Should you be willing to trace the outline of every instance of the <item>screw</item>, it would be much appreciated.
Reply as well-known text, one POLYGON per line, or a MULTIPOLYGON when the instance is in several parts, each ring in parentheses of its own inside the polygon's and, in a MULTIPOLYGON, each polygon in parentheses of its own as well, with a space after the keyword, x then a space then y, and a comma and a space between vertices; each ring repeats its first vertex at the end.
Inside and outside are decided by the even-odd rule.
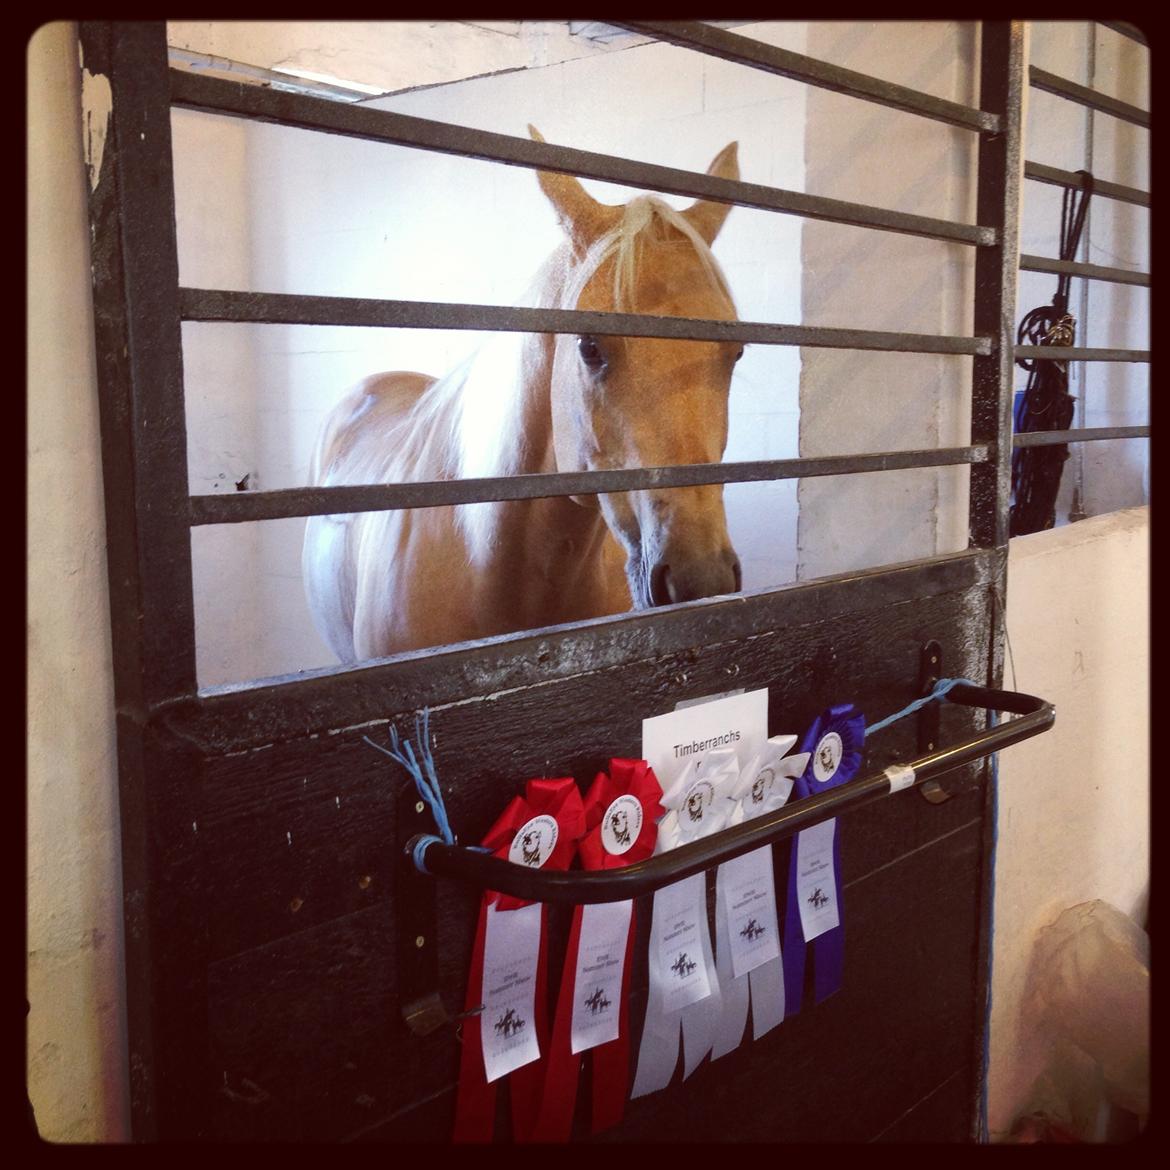
POLYGON ((362 890, 369 888, 372 880, 369 875, 363 875, 358 881, 358 885, 362 890))
POLYGON ((424 812, 425 806, 422 801, 418 801, 415 805, 415 809, 416 813, 421 814, 424 812))
POLYGON ((304 903, 300 897, 294 897, 289 904, 289 908, 292 913, 297 913, 304 903))
POLYGON ((423 935, 417 935, 415 941, 416 948, 422 948, 425 944, 425 939, 423 935))

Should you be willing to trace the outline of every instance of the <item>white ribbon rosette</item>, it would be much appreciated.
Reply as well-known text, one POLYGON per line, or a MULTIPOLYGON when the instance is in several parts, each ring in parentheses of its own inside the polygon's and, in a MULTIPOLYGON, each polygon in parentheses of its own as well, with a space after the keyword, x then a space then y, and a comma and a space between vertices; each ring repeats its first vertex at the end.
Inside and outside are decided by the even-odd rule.
POLYGON ((668 811, 659 823, 655 853, 659 854, 728 827, 737 809, 733 793, 739 782, 739 769, 735 750, 731 748, 711 750, 703 759, 699 767, 692 760, 663 794, 661 803, 668 811))
MULTIPOLYGON (((680 1030, 683 1044, 684 1078, 689 1077, 710 1049, 723 1011, 720 987, 707 921, 705 873, 699 873, 655 892, 649 950, 649 995, 631 1100, 663 1088, 670 1082, 678 1060, 680 1030)), ((731 795, 739 780, 739 766, 734 748, 710 750, 697 764, 692 760, 663 794, 661 803, 668 811, 659 823, 656 855, 726 828, 737 806, 731 795)))
MULTIPOLYGON (((738 1048, 743 1036, 750 1002, 752 1007, 753 1038, 757 1039, 783 1021, 785 1009, 783 966, 779 935, 771 846, 765 846, 720 866, 717 874, 716 917, 717 975, 721 990, 721 1009, 712 1040, 712 1060, 738 1048)), ((786 754, 797 742, 796 734, 771 737, 740 772, 731 791, 732 807, 725 823, 730 826, 765 815, 783 807, 809 760, 808 752, 792 756, 786 754)))

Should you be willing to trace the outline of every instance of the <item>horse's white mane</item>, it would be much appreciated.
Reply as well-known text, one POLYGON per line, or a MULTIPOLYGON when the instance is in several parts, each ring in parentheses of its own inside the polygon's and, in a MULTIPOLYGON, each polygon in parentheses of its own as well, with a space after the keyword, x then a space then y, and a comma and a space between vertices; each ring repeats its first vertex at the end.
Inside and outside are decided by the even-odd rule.
MULTIPOLYGON (((415 409, 421 414, 453 406, 456 412, 451 447, 446 460, 454 477, 467 478, 502 476, 520 472, 524 455, 522 356, 525 334, 498 333, 432 388, 415 409)), ((614 256, 614 312, 638 311, 633 299, 641 244, 647 240, 683 244, 684 240, 670 240, 674 228, 691 244, 710 280, 729 302, 733 300, 724 274, 706 241, 685 216, 655 196, 640 196, 625 205, 617 225, 592 244, 579 264, 568 269, 556 307, 575 308, 584 287, 606 260, 614 256)), ((495 503, 460 506, 456 513, 476 562, 487 554, 495 503)), ((520 303, 537 306, 546 292, 547 269, 543 269, 520 303)))

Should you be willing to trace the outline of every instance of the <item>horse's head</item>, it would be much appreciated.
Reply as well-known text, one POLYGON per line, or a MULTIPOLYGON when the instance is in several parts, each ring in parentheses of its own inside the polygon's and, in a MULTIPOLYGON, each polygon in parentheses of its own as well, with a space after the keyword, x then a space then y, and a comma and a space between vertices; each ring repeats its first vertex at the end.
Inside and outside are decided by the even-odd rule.
MULTIPOLYGON (((553 360, 551 402, 557 468, 565 471, 719 463, 727 441, 729 388, 734 365, 743 351, 740 343, 583 335, 557 335, 553 360)), ((569 239, 562 308, 736 320, 731 294, 710 248, 731 206, 702 200, 680 212, 646 195, 624 206, 601 205, 571 176, 541 172, 538 179, 569 239)), ((731 592, 741 587, 740 565, 728 536, 721 484, 575 497, 581 505, 599 507, 609 528, 625 550, 627 577, 635 607, 642 608, 731 592)), ((736 142, 719 153, 706 173, 738 179, 736 142)))

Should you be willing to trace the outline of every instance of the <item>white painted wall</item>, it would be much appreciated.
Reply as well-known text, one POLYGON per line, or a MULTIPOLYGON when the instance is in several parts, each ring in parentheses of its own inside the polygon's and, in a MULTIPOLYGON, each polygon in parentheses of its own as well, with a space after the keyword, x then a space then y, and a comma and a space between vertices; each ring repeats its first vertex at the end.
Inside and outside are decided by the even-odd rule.
POLYGON ((89 235, 79 119, 78 51, 72 25, 58 22, 39 28, 27 45, 27 234, 29 263, 27 273, 27 837, 27 1086, 41 1135, 54 1142, 118 1141, 129 1137, 121 908, 120 852, 104 522, 89 271, 89 235))
MULTIPOLYGON (((179 111, 173 116, 181 281, 189 285, 325 294, 512 304, 561 235, 530 170, 179 111)), ((551 141, 702 172, 727 141, 738 140, 744 179, 794 189, 803 188, 804 86, 665 45, 647 45, 378 99, 373 106, 522 136, 533 121, 551 141)), ((184 330, 192 491, 229 491, 247 473, 250 486, 268 489, 303 484, 319 422, 350 384, 368 373, 393 368, 442 373, 475 347, 477 334, 432 331, 190 325, 184 330)), ((301 520, 194 531, 199 678, 204 685, 289 672, 334 661, 312 626, 300 587, 301 520)), ((800 219, 736 208, 715 243, 743 319, 794 323, 800 319, 800 219)), ((749 347, 733 381, 727 460, 795 456, 799 354, 790 348, 749 347)), ((726 492, 729 522, 748 589, 780 584, 794 578, 795 484, 730 485, 726 492)), ((799 51, 804 49, 803 24, 771 23, 737 30, 799 51)), ((611 185, 586 183, 605 202, 622 202, 634 192, 611 185)))
POLYGON ((1033 1106, 1035 1081, 1044 1071, 1050 1047, 1022 1006, 1037 931, 1069 907, 1100 898, 1142 925, 1148 905, 1150 865, 1149 570, 1149 507, 1141 507, 1014 539, 1009 552, 1007 622, 1011 653, 1008 682, 1055 702, 1056 721, 1051 731, 1002 752, 999 759, 988 1124, 993 1141, 1006 1135, 1016 1117, 1033 1106))

